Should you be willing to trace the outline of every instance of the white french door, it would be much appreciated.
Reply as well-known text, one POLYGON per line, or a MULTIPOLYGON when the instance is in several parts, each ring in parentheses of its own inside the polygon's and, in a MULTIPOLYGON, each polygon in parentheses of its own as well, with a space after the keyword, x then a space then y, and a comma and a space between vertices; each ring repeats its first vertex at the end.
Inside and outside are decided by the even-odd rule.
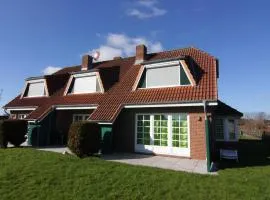
POLYGON ((176 113, 168 114, 163 113, 159 114, 136 114, 135 137, 135 152, 151 153, 171 155, 189 157, 190 155, 190 145, 189 122, 189 116, 184 113, 176 113))

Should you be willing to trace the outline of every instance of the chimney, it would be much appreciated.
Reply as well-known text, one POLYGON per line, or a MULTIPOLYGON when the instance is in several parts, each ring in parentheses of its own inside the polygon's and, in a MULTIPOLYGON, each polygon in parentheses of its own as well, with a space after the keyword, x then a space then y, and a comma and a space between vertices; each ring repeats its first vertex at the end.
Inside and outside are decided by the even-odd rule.
POLYGON ((136 57, 135 64, 139 64, 143 62, 144 61, 145 61, 147 53, 147 48, 146 46, 142 44, 143 45, 137 45, 136 48, 136 57))
POLYGON ((90 70, 92 67, 93 61, 93 57, 89 55, 84 55, 82 58, 81 70, 83 71, 90 70))
POLYGON ((112 59, 114 60, 119 60, 123 58, 121 56, 117 56, 112 59))

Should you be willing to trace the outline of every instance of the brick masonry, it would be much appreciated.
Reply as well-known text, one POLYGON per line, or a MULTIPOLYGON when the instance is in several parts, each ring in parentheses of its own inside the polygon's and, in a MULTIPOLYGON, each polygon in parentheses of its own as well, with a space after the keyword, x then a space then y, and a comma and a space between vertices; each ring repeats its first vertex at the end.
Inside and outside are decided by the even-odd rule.
POLYGON ((205 128, 205 117, 204 113, 189 113, 190 119, 190 136, 191 154, 191 158, 194 159, 205 160, 206 158, 206 147, 205 128))
POLYGON ((150 108, 146 109, 126 109, 122 111, 115 122, 113 126, 113 146, 115 151, 120 152, 134 152, 135 146, 135 114, 138 113, 181 113, 188 113, 190 118, 190 143, 191 147, 190 152, 190 158, 195 159, 202 160, 206 160, 206 151, 205 128, 205 116, 202 108, 150 108))

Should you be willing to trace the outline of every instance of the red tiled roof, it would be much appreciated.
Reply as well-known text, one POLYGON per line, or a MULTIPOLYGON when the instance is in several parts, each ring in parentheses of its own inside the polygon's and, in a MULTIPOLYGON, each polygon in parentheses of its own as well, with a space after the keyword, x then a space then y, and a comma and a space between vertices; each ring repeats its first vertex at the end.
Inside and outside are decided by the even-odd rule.
POLYGON ((80 71, 80 66, 69 67, 61 70, 50 76, 46 76, 50 97, 34 98, 23 98, 17 97, 4 107, 37 106, 39 107, 29 115, 27 119, 41 119, 45 112, 49 112, 53 105, 95 104, 99 107, 90 115, 90 120, 99 121, 113 122, 124 105, 129 104, 169 103, 177 103, 185 101, 218 100, 216 69, 216 59, 212 56, 198 49, 192 47, 188 48, 149 54, 146 61, 151 61, 175 58, 182 56, 188 57, 187 64, 191 73, 197 82, 196 86, 182 86, 167 88, 143 89, 138 89, 133 91, 133 87, 138 77, 141 66, 134 64, 136 58, 132 57, 95 63, 93 69, 98 69, 106 92, 102 94, 98 93, 94 94, 74 95, 63 96, 64 91, 67 84, 70 73, 80 71), (112 73, 115 77, 109 81, 112 73))

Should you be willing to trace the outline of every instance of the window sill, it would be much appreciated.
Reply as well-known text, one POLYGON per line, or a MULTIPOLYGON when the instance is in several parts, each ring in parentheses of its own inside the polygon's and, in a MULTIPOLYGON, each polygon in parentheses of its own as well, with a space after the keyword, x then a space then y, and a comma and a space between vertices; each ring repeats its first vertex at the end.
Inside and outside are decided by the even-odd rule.
POLYGON ((240 139, 228 140, 216 139, 216 142, 238 142, 239 140, 240 139))

